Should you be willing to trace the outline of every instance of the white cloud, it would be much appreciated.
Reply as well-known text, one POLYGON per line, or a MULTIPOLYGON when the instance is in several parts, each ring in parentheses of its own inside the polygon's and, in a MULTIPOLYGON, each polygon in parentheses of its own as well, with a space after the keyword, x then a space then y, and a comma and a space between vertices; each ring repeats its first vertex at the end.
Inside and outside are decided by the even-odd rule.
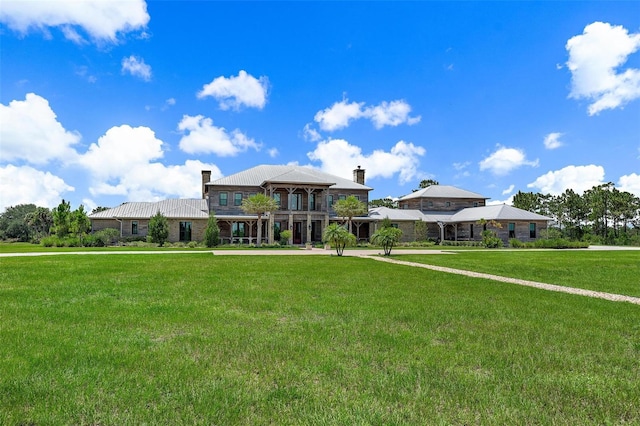
POLYGON ((212 153, 219 156, 234 156, 251 148, 259 151, 262 145, 249 138, 237 129, 229 133, 224 128, 214 126, 212 119, 201 115, 195 116, 184 115, 182 120, 178 125, 178 130, 184 134, 179 142, 179 146, 182 151, 191 154, 201 154, 212 153))
POLYGON ((143 201, 158 200, 169 197, 200 197, 201 170, 211 170, 213 180, 223 176, 216 165, 203 163, 199 161, 188 160, 182 165, 165 165, 156 161, 164 156, 163 142, 157 138, 152 130, 146 127, 134 127, 123 125, 108 130, 96 143, 92 144, 80 160, 80 164, 88 170, 92 180, 89 190, 93 196, 106 195, 118 195, 130 200, 143 201))
POLYGON ((269 156, 272 158, 276 158, 279 154, 279 152, 277 148, 272 148, 267 151, 269 156))
POLYGON ((162 148, 163 142, 155 137, 155 133, 147 127, 140 127, 132 128, 129 124, 110 128, 96 143, 91 144, 86 153, 80 157, 79 163, 91 171, 93 175, 101 179, 111 179, 125 176, 129 171, 148 164, 152 160, 162 158, 164 154, 162 148))
POLYGON ((580 166, 575 166, 571 165, 556 171, 551 171, 539 177, 533 182, 527 185, 528 188, 534 188, 545 194, 560 195, 567 189, 571 189, 580 194, 587 190, 604 182, 605 171, 603 167, 594 165, 580 166))
POLYGON ((480 162, 479 165, 481 171, 488 170, 496 175, 506 175, 511 171, 522 166, 538 167, 538 160, 532 161, 527 160, 525 154, 522 150, 514 148, 507 148, 497 144, 497 150, 480 162))
POLYGON ((233 76, 227 78, 223 76, 217 77, 210 83, 204 85, 202 90, 197 93, 197 97, 201 99, 209 96, 215 98, 219 103, 221 109, 226 110, 230 109, 237 110, 243 106, 261 109, 265 107, 269 82, 267 76, 262 76, 257 79, 242 69, 237 77, 233 76))
POLYGON ((569 54, 567 65, 572 74, 570 97, 577 99, 585 98, 593 102, 588 107, 588 115, 594 115, 603 110, 620 107, 633 100, 640 97, 640 69, 630 68, 621 71, 620 67, 627 61, 628 57, 640 48, 640 34, 630 34, 623 26, 613 26, 607 23, 595 22, 584 27, 583 34, 575 36, 567 41, 566 48, 569 54))
POLYGON ((351 121, 359 118, 363 116, 362 108, 364 103, 353 102, 349 103, 347 99, 343 99, 342 101, 334 103, 332 106, 316 113, 314 119, 319 125, 322 130, 329 131, 335 131, 347 127, 351 121))
POLYGON ((58 205, 65 192, 74 191, 73 187, 65 183, 63 179, 48 172, 40 171, 28 166, 17 167, 13 165, 8 165, 0 168, 0 192, 2 195, 0 198, 0 212, 3 212, 7 207, 22 204, 32 203, 38 206, 53 208, 58 205))
MULTIPOLYGON (((487 206, 494 205, 501 205, 505 204, 509 205, 513 205, 513 201, 515 194, 513 194, 504 200, 487 200, 486 204, 487 206)), ((505 195, 504 192, 503 195, 505 195)))
POLYGON ((620 176, 617 187, 621 191, 625 191, 633 194, 636 196, 640 197, 640 174, 632 173, 631 174, 620 176))
POLYGON ((115 42, 118 34, 145 28, 150 18, 146 9, 146 4, 144 0, 117 1, 91 0, 77 1, 23 1, 3 1, 0 10, 0 22, 6 23, 8 27, 23 34, 27 33, 31 29, 40 29, 47 35, 47 27, 60 27, 66 38, 77 43, 83 42, 82 37, 78 34, 76 27, 81 28, 96 40, 106 40, 115 42))
POLYGON ((515 187, 514 183, 513 185, 512 183, 508 188, 502 191, 502 195, 506 195, 512 193, 515 187))
POLYGON ((306 154, 310 160, 322 162, 320 168, 328 173, 347 178, 351 178, 352 170, 359 165, 364 168, 368 179, 379 177, 389 178, 398 173, 398 179, 401 184, 408 182, 418 176, 419 157, 423 156, 426 152, 425 148, 402 141, 393 146, 390 151, 376 150, 369 154, 363 154, 361 148, 341 139, 332 139, 318 144, 315 150, 306 154))
POLYGON ((560 142, 560 137, 564 134, 556 132, 552 132, 545 136, 544 141, 544 145, 546 149, 551 150, 556 149, 562 146, 563 144, 561 140, 560 142))
POLYGON ((364 102, 349 102, 347 98, 329 107, 316 113, 314 119, 323 131, 334 131, 347 127, 354 120, 362 118, 366 118, 370 119, 376 129, 380 129, 385 126, 397 126, 401 124, 405 124, 412 125, 417 123, 421 120, 420 116, 410 118, 411 106, 403 100, 397 100, 389 102, 385 101, 376 106, 366 107, 364 102))
POLYGON ((384 101, 376 106, 368 108, 364 111, 364 115, 369 118, 370 118, 376 128, 379 129, 385 126, 397 126, 404 123, 411 125, 418 123, 421 119, 421 116, 414 117, 410 117, 409 114, 411 111, 411 106, 403 100, 397 100, 389 102, 384 101))
POLYGON ((151 80, 152 73, 149 65, 144 62, 144 59, 132 55, 127 58, 123 58, 121 62, 122 66, 121 70, 122 74, 128 73, 133 76, 138 77, 142 79, 147 82, 151 80))
POLYGON ((23 101, 13 100, 6 106, 0 103, 0 133, 2 161, 5 162, 17 160, 23 160, 32 164, 43 165, 53 160, 72 161, 77 155, 72 146, 80 141, 81 137, 77 132, 67 131, 57 119, 47 100, 33 93, 28 93, 23 101))
POLYGON ((322 138, 318 131, 311 127, 311 123, 308 123, 304 126, 303 131, 303 136, 305 140, 313 142, 316 142, 322 139, 322 138))

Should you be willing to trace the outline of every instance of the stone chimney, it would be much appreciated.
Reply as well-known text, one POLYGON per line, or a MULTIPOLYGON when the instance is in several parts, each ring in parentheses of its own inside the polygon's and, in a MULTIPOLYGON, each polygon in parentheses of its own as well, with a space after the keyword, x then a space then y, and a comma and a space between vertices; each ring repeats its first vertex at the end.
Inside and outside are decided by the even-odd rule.
POLYGON ((205 185, 210 182, 211 175, 211 171, 209 170, 202 170, 202 197, 203 199, 207 199, 208 189, 205 185))
POLYGON ((356 167, 358 168, 353 170, 353 181, 359 184, 364 185, 365 183, 365 169, 362 169, 360 165, 356 167))

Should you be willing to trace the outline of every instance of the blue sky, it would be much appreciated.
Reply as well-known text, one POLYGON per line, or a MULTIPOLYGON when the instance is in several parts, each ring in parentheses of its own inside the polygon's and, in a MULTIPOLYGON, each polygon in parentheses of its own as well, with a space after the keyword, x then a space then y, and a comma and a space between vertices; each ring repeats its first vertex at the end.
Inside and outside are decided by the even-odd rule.
POLYGON ((366 169, 372 198, 404 196, 426 178, 481 193, 495 202, 508 202, 518 190, 558 194, 569 188, 581 192, 599 183, 614 182, 618 188, 640 196, 640 2, 327 2, 101 1, 3 1, 0 10, 0 209, 25 202, 54 208, 63 197, 75 207, 118 206, 121 202, 200 197, 200 170, 211 169, 215 179, 261 164, 303 164, 349 178, 357 165, 366 169))

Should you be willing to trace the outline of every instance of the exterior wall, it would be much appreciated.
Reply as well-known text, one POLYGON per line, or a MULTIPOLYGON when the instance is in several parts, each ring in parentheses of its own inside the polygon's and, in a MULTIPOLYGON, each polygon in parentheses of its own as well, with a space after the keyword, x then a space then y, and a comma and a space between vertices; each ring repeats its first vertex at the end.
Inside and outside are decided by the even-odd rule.
MULTIPOLYGON (((547 221, 499 221, 501 228, 487 225, 487 229, 494 231, 506 246, 511 238, 515 238, 523 242, 529 242, 537 240, 541 237, 541 232, 547 228, 547 221), (535 222, 536 228, 536 234, 535 238, 530 238, 530 224, 535 222), (515 235, 510 237, 509 233, 509 223, 515 223, 515 235)), ((468 240, 475 241, 482 241, 483 226, 475 222, 458 223, 457 234, 457 239, 464 241, 468 240), (472 238, 470 235, 470 225, 474 224, 474 234, 472 238)))
POLYGON ((424 211, 457 211, 471 207, 479 207, 485 205, 485 200, 480 198, 476 199, 472 198, 465 199, 457 198, 416 198, 408 200, 399 201, 399 209, 411 209, 424 211))
POLYGON ((109 228, 116 229, 120 231, 121 227, 120 222, 113 219, 91 219, 92 232, 94 232, 109 228))
POLYGON ((179 235, 180 227, 180 222, 191 222, 191 241, 200 242, 204 240, 205 231, 207 226, 208 219, 174 219, 170 218, 172 219, 168 219, 169 231, 168 242, 180 242, 180 233, 179 235))
MULTIPOLYGON (((93 232, 108 228, 112 228, 121 231, 121 236, 127 238, 136 237, 145 238, 148 234, 149 219, 123 219, 121 222, 114 219, 91 219, 93 232), (132 234, 132 222, 138 221, 138 234, 132 234)), ((204 240, 204 236, 208 220, 206 219, 178 219, 168 218, 169 231, 168 242, 179 242, 179 236, 180 222, 191 222, 192 226, 191 235, 191 241, 195 241, 200 242, 204 240)))

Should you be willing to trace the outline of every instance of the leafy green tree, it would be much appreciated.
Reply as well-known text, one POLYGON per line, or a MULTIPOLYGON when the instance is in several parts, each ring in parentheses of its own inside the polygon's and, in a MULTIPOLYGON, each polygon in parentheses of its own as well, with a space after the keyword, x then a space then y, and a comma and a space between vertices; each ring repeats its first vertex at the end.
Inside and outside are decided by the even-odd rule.
POLYGON ((152 216, 149 222, 149 235, 153 243, 158 243, 161 248, 167 240, 169 231, 168 219, 158 211, 156 215, 152 216))
POLYGON ((368 211, 366 204, 360 201, 359 199, 352 195, 351 195, 342 200, 338 200, 333 206, 334 211, 336 212, 339 217, 347 218, 348 227, 348 231, 352 233, 352 221, 353 217, 366 214, 368 211))
POLYGON ((261 247, 262 235, 262 217, 265 213, 269 213, 278 210, 278 204, 274 199, 262 193, 258 193, 243 200, 241 207, 244 212, 248 214, 253 214, 257 215, 257 247, 261 247))
POLYGON ((333 223, 325 228, 323 235, 323 242, 332 244, 336 248, 337 256, 342 256, 345 247, 356 244, 356 237, 343 226, 336 223, 333 223))
POLYGON ((91 223, 85 210, 83 205, 80 205, 76 210, 71 213, 70 220, 70 232, 78 236, 78 237, 82 243, 83 236, 87 234, 91 229, 91 223))
POLYGON ((55 208, 52 211, 54 227, 54 233, 60 238, 64 238, 70 233, 71 221, 71 213, 70 202, 68 202, 63 199, 59 205, 55 208))
POLYGON ((287 229, 285 230, 280 231, 280 243, 286 245, 288 245, 292 237, 292 231, 287 229))
POLYGON ((394 245, 398 243, 402 235, 402 231, 400 229, 392 227, 383 227, 374 233, 371 238, 371 242, 376 245, 382 246, 384 250, 385 256, 389 256, 394 245))
POLYGON ((34 211, 26 216, 27 222, 31 233, 38 239, 44 237, 49 236, 50 230, 53 225, 53 219, 52 212, 48 208, 44 207, 37 207, 34 211))
POLYGON ((425 179, 420 182, 419 187, 421 189, 427 188, 427 187, 435 185, 439 185, 439 182, 435 180, 431 179, 425 179))
POLYGON ((91 214, 97 213, 103 211, 109 210, 109 208, 107 207, 99 206, 92 209, 91 214))
POLYGON ((488 227, 492 227, 498 229, 502 228, 502 225, 498 222, 492 220, 481 219, 477 223, 483 226, 482 237, 482 245, 487 248, 499 248, 503 246, 503 242, 497 235, 497 231, 496 231, 488 227))
POLYGON ((395 202, 390 198, 383 198, 385 199, 380 199, 370 200, 369 203, 369 208, 381 207, 385 207, 395 209, 397 209, 397 203, 395 202))
POLYGON ((29 241, 29 226, 27 222, 27 216, 35 211, 37 208, 35 204, 22 204, 6 208, 4 213, 0 214, 0 236, 4 239, 17 239, 21 241, 29 241))
POLYGON ((219 237, 220 231, 214 212, 210 213, 205 232, 205 245, 210 248, 218 245, 219 241, 219 237))

